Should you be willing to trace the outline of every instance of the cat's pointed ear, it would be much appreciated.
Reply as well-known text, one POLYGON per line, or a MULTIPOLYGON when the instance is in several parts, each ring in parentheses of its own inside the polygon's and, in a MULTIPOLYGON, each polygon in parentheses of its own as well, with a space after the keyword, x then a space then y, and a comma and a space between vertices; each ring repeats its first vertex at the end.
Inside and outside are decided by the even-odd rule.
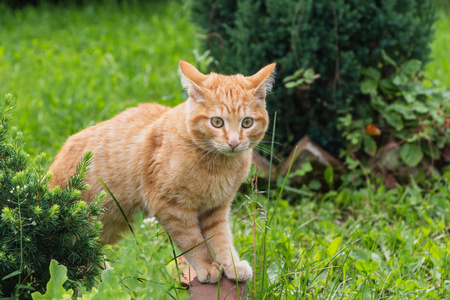
POLYGON ((183 87, 187 90, 190 97, 197 101, 202 101, 203 93, 201 87, 203 81, 207 79, 207 75, 203 74, 190 64, 184 61, 180 60, 179 63, 179 73, 181 77, 181 82, 183 87))
POLYGON ((275 67, 277 63, 272 63, 263 68, 255 74, 251 76, 245 77, 251 84, 251 88, 255 90, 255 96, 263 100, 268 92, 269 93, 274 83, 275 67))

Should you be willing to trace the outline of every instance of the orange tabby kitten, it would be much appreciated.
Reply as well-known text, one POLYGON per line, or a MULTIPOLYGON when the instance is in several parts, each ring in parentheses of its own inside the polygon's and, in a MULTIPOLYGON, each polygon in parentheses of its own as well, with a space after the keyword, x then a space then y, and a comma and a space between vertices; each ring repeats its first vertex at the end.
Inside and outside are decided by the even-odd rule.
MULTIPOLYGON (((228 222, 230 207, 235 194, 249 172, 252 159, 252 149, 263 137, 268 126, 268 116, 265 106, 265 97, 272 84, 272 74, 276 64, 268 65, 253 76, 246 77, 242 75, 225 76, 213 73, 205 75, 186 62, 180 61, 180 72, 183 86, 188 90, 189 100, 173 108, 157 104, 143 104, 125 111, 109 120, 88 128, 70 137, 60 151, 50 169, 53 176, 50 186, 64 185, 73 173, 80 157, 89 149, 94 153, 94 159, 87 177, 90 189, 83 194, 83 200, 89 201, 104 188, 96 178, 100 178, 111 190, 120 203, 127 216, 131 216, 136 209, 140 208, 157 218, 181 251, 193 249, 184 255, 196 271, 200 282, 213 283, 218 281, 220 267, 228 278, 246 281, 252 278, 252 269, 247 261, 240 260, 232 242, 232 236, 228 222), (214 260, 208 247, 215 253, 214 260), (236 269, 235 275, 232 258, 236 269)), ((119 233, 128 228, 118 208, 111 198, 107 198, 104 204, 106 211, 101 219, 103 223, 102 243, 115 243, 119 238, 119 233)))

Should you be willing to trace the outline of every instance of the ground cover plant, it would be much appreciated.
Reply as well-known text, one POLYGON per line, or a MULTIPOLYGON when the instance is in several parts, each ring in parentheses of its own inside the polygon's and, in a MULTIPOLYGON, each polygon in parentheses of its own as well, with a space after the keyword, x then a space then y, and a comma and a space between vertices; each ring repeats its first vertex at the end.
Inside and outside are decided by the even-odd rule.
POLYGON ((175 105, 183 100, 177 72, 178 60, 194 61, 193 51, 198 43, 193 29, 183 12, 181 2, 171 1, 143 1, 133 4, 123 1, 120 5, 111 1, 97 2, 80 6, 60 5, 44 5, 13 10, 0 3, 0 96, 12 91, 17 100, 16 124, 24 134, 28 152, 35 154, 44 152, 54 156, 68 136, 86 127, 112 117, 127 108, 142 102, 157 101, 162 104, 175 105))
MULTIPOLYGON (((251 299, 445 299, 450 297, 450 239, 448 235, 450 210, 449 169, 444 167, 440 175, 411 177, 409 183, 388 189, 381 175, 366 179, 359 167, 346 175, 345 184, 338 188, 337 170, 330 169, 312 185, 293 186, 292 177, 280 178, 270 188, 264 183, 255 184, 251 175, 234 205, 232 223, 236 244, 242 257, 252 263, 255 275, 248 287, 247 296, 251 299), (319 180, 324 187, 321 194, 316 191, 319 180)), ((193 49, 198 47, 194 30, 180 10, 182 4, 178 2, 152 2, 132 5, 124 4, 87 5, 79 7, 40 6, 14 10, 0 6, 2 12, 0 36, 0 93, 13 92, 18 98, 18 108, 12 123, 25 132, 26 147, 33 153, 46 152, 55 155, 67 136, 89 125, 108 118, 127 107, 139 102, 158 100, 173 106, 181 100, 181 86, 174 71, 180 58, 194 61, 193 49)), ((172 258, 180 253, 173 248, 166 234, 156 221, 139 215, 135 217, 134 234, 127 232, 123 241, 112 247, 108 255, 113 270, 103 272, 97 279, 97 286, 91 290, 79 287, 80 294, 63 289, 66 278, 62 260, 47 266, 53 276, 48 286, 50 291, 33 294, 34 299, 52 299, 52 294, 61 299, 69 299, 77 294, 82 299, 184 299, 190 295, 177 281, 177 267, 172 258)), ((449 27, 436 25, 436 38, 433 44, 432 60, 446 59, 446 45, 440 42, 448 33, 449 27)), ((433 69, 428 65, 426 74, 448 86, 443 79, 448 74, 445 67, 433 69)), ((447 17, 442 17, 437 24, 450 24, 447 17)))

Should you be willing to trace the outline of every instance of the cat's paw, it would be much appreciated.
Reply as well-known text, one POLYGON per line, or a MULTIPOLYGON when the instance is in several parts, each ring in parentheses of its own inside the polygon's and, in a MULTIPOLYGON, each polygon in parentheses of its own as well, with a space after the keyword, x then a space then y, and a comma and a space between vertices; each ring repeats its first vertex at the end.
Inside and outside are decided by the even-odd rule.
POLYGON ((217 283, 221 274, 222 270, 220 266, 217 262, 213 262, 205 268, 200 269, 196 271, 198 279, 201 283, 217 283))
POLYGON ((236 279, 240 282, 245 282, 251 279, 253 274, 252 273, 252 269, 250 265, 247 261, 243 260, 239 262, 234 264, 229 265, 224 268, 226 276, 231 280, 236 280, 236 279))

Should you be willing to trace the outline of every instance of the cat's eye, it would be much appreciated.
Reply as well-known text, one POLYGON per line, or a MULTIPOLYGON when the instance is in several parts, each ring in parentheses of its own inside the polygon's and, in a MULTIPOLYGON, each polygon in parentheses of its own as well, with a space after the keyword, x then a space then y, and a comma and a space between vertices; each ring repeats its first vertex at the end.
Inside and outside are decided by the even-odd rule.
POLYGON ((217 117, 213 117, 212 119, 211 117, 211 122, 213 126, 217 128, 221 128, 224 124, 224 123, 223 119, 217 117))
POLYGON ((253 119, 248 117, 244 119, 243 119, 242 123, 242 127, 247 128, 251 127, 253 123, 253 119))

